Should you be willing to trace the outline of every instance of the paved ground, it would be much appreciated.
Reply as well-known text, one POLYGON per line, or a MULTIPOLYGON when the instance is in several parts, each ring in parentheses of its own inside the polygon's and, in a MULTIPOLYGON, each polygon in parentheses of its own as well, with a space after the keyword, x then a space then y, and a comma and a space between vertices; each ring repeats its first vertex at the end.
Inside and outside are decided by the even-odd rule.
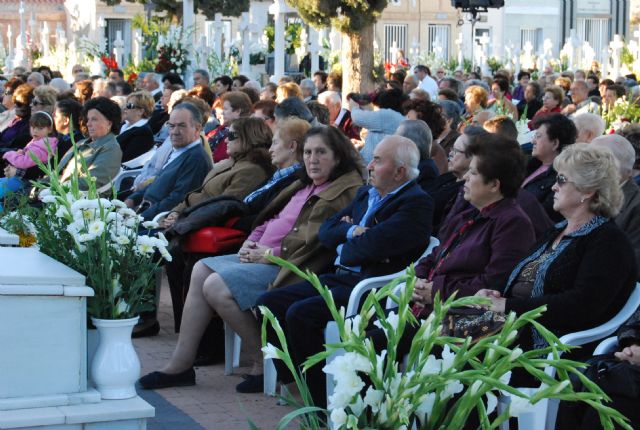
MULTIPOLYGON (((234 375, 224 377, 222 364, 195 369, 197 385, 193 387, 170 388, 148 392, 138 390, 142 397, 156 407, 156 419, 149 422, 148 430, 229 430, 248 429, 248 417, 261 429, 274 429, 281 418, 293 409, 277 405, 275 397, 268 397, 261 394, 239 394, 235 392, 235 385, 242 381, 240 375, 247 372, 248 368, 237 368, 234 375)), ((158 336, 133 340, 142 365, 142 374, 159 369, 169 358, 177 340, 177 334, 173 333, 173 318, 169 290, 165 279, 162 289, 159 316, 161 330, 158 336)))

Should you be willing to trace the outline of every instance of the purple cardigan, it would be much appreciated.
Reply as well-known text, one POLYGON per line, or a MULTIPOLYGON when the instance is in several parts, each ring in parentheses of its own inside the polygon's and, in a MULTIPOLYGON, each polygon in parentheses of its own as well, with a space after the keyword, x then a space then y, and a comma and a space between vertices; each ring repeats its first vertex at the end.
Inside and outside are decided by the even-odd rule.
MULTIPOLYGON (((456 290, 459 297, 474 295, 479 289, 502 289, 515 265, 527 254, 535 243, 534 229, 530 220, 514 199, 505 198, 488 210, 466 231, 461 241, 440 266, 433 277, 432 295, 440 292, 443 300, 449 297, 456 290)), ((478 213, 477 208, 471 207, 452 217, 440 230, 441 244, 447 243, 449 237, 458 231, 462 225, 478 213)), ((435 264, 436 256, 440 253, 442 245, 440 245, 428 256, 420 260, 415 269, 418 278, 427 278, 430 270, 435 264)))
MULTIPOLYGON (((13 121, 5 130, 0 133, 0 148, 7 148, 22 149, 13 145, 12 144, 14 139, 19 136, 25 134, 29 134, 29 120, 17 117, 13 121)), ((25 143, 29 141, 31 139, 27 139, 25 143)))

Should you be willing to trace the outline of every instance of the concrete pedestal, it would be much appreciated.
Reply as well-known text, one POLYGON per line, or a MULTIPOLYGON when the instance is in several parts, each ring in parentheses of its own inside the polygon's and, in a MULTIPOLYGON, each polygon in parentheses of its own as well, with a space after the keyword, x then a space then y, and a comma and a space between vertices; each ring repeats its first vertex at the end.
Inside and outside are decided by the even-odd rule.
POLYGON ((85 277, 33 248, 14 248, 0 247, 0 346, 0 406, 0 429, 20 428, 25 429, 146 429, 146 418, 154 416, 154 409, 139 397, 118 401, 101 401, 100 394, 87 385, 87 353, 86 298, 93 295, 93 290, 85 285, 85 277))

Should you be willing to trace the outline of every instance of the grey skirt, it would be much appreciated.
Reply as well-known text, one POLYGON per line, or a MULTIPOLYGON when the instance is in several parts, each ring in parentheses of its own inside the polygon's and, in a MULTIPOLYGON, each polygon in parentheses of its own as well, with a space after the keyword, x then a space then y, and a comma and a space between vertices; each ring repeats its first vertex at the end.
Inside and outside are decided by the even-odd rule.
POLYGON ((279 271, 280 267, 273 264, 251 263, 241 263, 236 253, 222 256, 210 257, 200 261, 220 275, 231 292, 239 307, 243 310, 248 310, 254 306, 259 296, 263 294, 267 289, 269 284, 274 281, 279 271))

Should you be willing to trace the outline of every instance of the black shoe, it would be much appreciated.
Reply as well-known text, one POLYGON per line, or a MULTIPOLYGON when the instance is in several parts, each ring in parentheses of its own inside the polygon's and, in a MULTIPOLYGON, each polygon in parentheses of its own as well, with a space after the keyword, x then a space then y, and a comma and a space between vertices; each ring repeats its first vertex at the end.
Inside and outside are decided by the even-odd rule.
POLYGON ((141 320, 133 329, 132 338, 136 338, 156 336, 159 332, 160 328, 159 323, 156 319, 150 319, 146 320, 141 320))
POLYGON ((236 386, 236 391, 240 393, 258 393, 263 392, 264 382, 264 375, 263 374, 259 375, 247 375, 247 378, 236 386))
POLYGON ((224 363, 225 359, 224 354, 214 355, 216 354, 209 355, 201 354, 203 355, 198 355, 193 363, 194 367, 201 367, 224 363))
POLYGON ((177 374, 168 374, 157 371, 147 374, 139 379, 139 383, 143 389, 154 389, 183 386, 191 386, 195 385, 195 372, 193 368, 189 368, 188 370, 177 374))

